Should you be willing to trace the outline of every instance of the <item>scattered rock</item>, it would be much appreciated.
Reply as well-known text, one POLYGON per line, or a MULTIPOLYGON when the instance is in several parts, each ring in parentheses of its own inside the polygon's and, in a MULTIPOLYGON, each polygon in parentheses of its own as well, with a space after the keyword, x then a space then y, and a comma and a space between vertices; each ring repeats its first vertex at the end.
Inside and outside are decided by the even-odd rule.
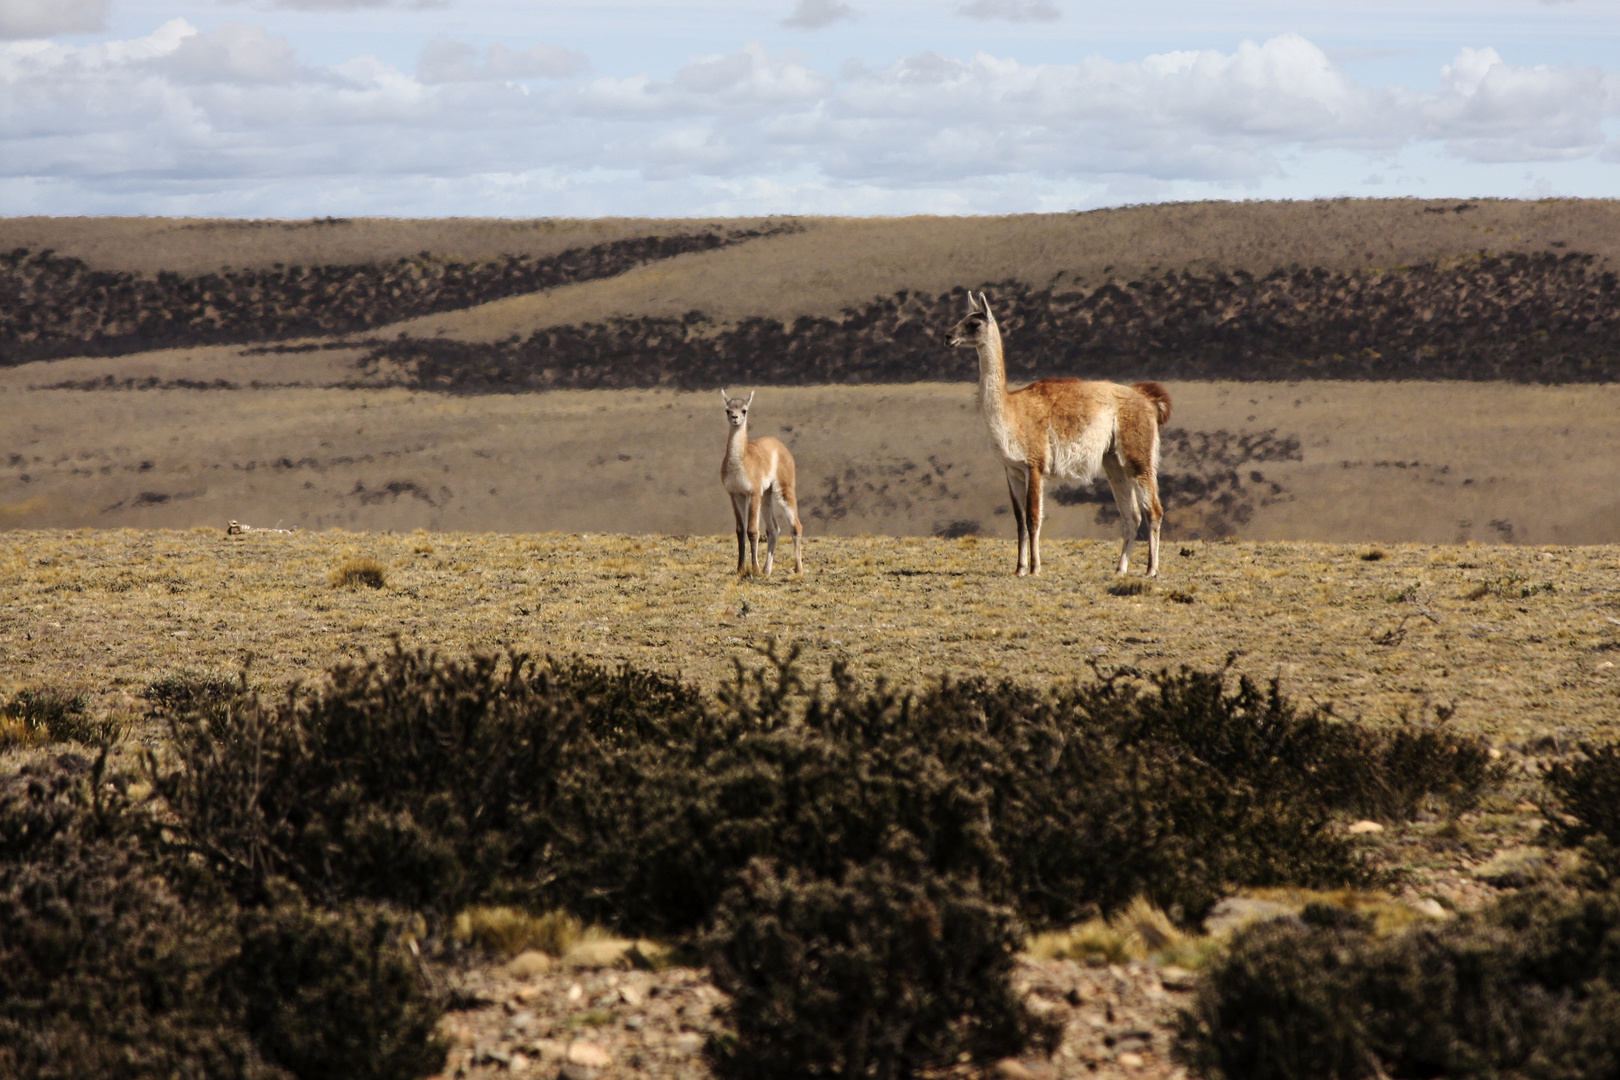
POLYGON ((565 965, 577 968, 604 968, 630 965, 629 954, 636 949, 637 942, 623 939, 605 938, 581 941, 566 953, 562 961, 565 965))
POLYGON ((1383 825, 1377 822, 1369 820, 1360 820, 1348 826, 1347 831, 1350 835, 1368 835, 1381 833, 1385 830, 1383 825))
POLYGON ((1515 847, 1499 851, 1483 865, 1474 870, 1474 877, 1497 888, 1521 888, 1541 879, 1549 868, 1548 856, 1541 848, 1515 847))
POLYGON ((1190 991, 1196 988, 1198 973, 1176 965, 1166 965, 1159 970, 1160 983, 1165 989, 1178 992, 1190 991))
POLYGON ((1117 1054, 1116 1061, 1121 1066, 1132 1070, 1142 1068, 1146 1063, 1143 1056, 1133 1051, 1124 1051, 1117 1054))
POLYGON ((566 1060, 570 1063, 593 1068, 607 1068, 613 1064, 613 1058, 606 1050, 599 1046, 588 1042, 576 1042, 569 1045, 566 1054, 566 1060))
POLYGON ((506 965, 506 973, 516 978, 526 979, 550 969, 555 961, 544 952, 530 949, 521 953, 506 965))
POLYGON ((1278 902, 1241 897, 1230 897, 1218 902, 1204 921, 1205 932, 1212 936, 1228 934, 1254 922, 1263 921, 1294 915, 1296 911, 1292 906, 1278 902))
POLYGON ((1439 920, 1449 918, 1449 913, 1443 905, 1433 898, 1424 898, 1415 902, 1411 905, 1414 910, 1427 917, 1439 920))

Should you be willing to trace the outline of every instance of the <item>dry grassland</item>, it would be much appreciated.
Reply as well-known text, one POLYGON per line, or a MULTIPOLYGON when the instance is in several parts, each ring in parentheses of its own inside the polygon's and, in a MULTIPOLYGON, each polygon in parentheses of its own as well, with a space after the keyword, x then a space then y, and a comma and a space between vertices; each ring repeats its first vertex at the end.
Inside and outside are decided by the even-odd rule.
MULTIPOLYGON (((226 522, 311 529, 729 534, 733 520, 717 479, 726 426, 716 394, 645 390, 450 397, 395 388, 339 389, 321 385, 345 376, 328 353, 256 358, 221 348, 101 360, 64 360, 0 370, 0 528, 223 527, 226 522), (240 389, 75 390, 41 388, 115 373, 140 380, 227 378, 240 389)), ((1164 437, 1163 484, 1171 541, 1232 535, 1253 540, 1599 543, 1620 539, 1620 491, 1609 481, 1620 454, 1620 385, 1546 387, 1474 383, 1323 383, 1172 383, 1175 413, 1164 437)), ((752 434, 782 437, 798 462, 801 509, 809 535, 1013 535, 1003 475, 975 410, 972 383, 761 389, 752 416, 752 434)), ((1045 534, 1054 540, 1116 537, 1107 489, 1054 486, 1045 534)), ((975 358, 962 352, 964 376, 975 358)))
POLYGON ((938 295, 960 286, 1016 280, 1042 287, 1093 288, 1110 279, 1126 280, 1174 269, 1202 274, 1243 270, 1260 277, 1279 267, 1304 266, 1339 272, 1393 268, 1490 252, 1564 250, 1592 253, 1605 268, 1620 264, 1620 200, 1483 201, 1458 214, 1455 203, 1349 199, 1316 202, 1208 203, 1139 207, 1079 214, 960 218, 796 219, 804 231, 767 237, 734 248, 687 255, 643 266, 622 275, 400 323, 388 331, 490 342, 548 327, 626 316, 678 317, 697 309, 715 320, 715 329, 754 315, 790 324, 800 315, 828 317, 904 290, 938 295))
POLYGON ((91 269, 138 271, 150 277, 160 271, 199 275, 224 269, 268 269, 276 265, 354 265, 408 258, 428 250, 439 258, 473 261, 515 254, 543 257, 571 249, 649 235, 696 235, 715 229, 758 227, 769 219, 745 218, 701 219, 594 218, 590 219, 385 219, 242 220, 139 217, 0 217, 0 253, 24 247, 36 252, 45 249, 84 261, 91 269))
POLYGON ((1620 548, 1196 542, 1168 547, 1162 579, 1137 593, 1121 588, 1111 572, 1116 546, 1106 542, 1051 543, 1046 575, 1014 579, 1009 541, 820 537, 807 546, 807 576, 738 580, 730 538, 647 536, 221 532, 199 531, 12 531, 0 533, 0 692, 47 686, 84 689, 99 715, 139 715, 141 688, 166 673, 229 674, 251 657, 251 681, 268 689, 316 677, 328 665, 401 644, 456 654, 512 648, 536 654, 579 654, 664 670, 713 688, 766 639, 803 643, 812 674, 845 657, 860 678, 914 686, 942 675, 1010 677, 1042 685, 1089 677, 1090 665, 1218 668, 1234 655, 1233 670, 1262 680, 1277 676, 1291 697, 1378 722, 1455 703, 1457 724, 1500 740, 1620 735, 1620 548), (385 570, 383 588, 334 585, 334 572, 356 558, 374 560, 385 570))
POLYGON ((389 331, 490 342, 541 328, 624 316, 678 316, 701 309, 721 326, 754 315, 791 323, 800 315, 831 317, 902 289, 939 294, 955 287, 1017 279, 1041 287, 1061 283, 1080 288, 1176 269, 1199 273, 1245 271, 1257 275, 1296 265, 1346 272, 1513 251, 1574 251, 1596 255, 1600 266, 1620 265, 1620 200, 1458 201, 1341 199, 1296 202, 1210 202, 1134 207, 1075 214, 956 217, 738 219, 372 219, 295 221, 137 218, 0 218, 0 251, 52 249, 98 269, 191 274, 289 264, 361 264, 431 253, 442 258, 474 260, 510 255, 544 256, 632 237, 746 229, 791 221, 800 231, 766 237, 733 248, 663 260, 615 277, 404 322, 389 331))

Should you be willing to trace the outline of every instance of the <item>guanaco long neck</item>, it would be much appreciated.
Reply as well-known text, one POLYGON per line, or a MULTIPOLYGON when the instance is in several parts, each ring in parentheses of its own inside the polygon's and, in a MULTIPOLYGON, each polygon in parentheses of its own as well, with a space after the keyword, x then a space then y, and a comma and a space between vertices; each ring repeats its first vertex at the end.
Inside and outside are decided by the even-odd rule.
POLYGON ((1002 339, 998 329, 993 323, 987 327, 984 339, 977 346, 980 370, 979 388, 981 409, 997 442, 1007 446, 1009 433, 1007 384, 1002 339))
POLYGON ((748 442, 746 418, 744 423, 732 429, 727 439, 724 461, 725 471, 733 475, 742 474, 744 467, 745 455, 748 442))

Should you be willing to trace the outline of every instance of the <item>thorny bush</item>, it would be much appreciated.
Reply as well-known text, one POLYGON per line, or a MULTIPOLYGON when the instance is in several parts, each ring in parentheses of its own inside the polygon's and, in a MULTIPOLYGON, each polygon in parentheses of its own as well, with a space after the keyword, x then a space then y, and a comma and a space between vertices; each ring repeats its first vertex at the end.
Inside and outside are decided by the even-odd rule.
POLYGON ((1059 1031, 1028 1013, 1009 982, 1021 928, 1011 909, 989 902, 972 881, 940 874, 913 860, 901 844, 883 860, 846 866, 838 878, 822 878, 758 859, 749 863, 722 897, 701 946, 717 986, 731 997, 723 1012, 736 1032, 712 1040, 709 1051, 717 1073, 727 1080, 770 1080, 793 1076, 871 1077, 887 1080, 953 1064, 964 1054, 981 1062, 1017 1053, 1032 1043, 1051 1050, 1059 1031))
POLYGON ((180 1076, 275 1080, 345 1077, 403 1080, 430 1072, 443 1061, 444 1048, 431 1033, 442 1007, 399 941, 398 918, 381 911, 311 912, 286 889, 276 901, 257 908, 240 907, 194 864, 169 858, 151 818, 128 799, 126 778, 105 774, 105 753, 92 766, 70 754, 0 780, 0 1054, 0 1076, 36 1078, 112 1076, 157 1080, 180 1076))
POLYGON ((560 907, 640 933, 687 933, 703 925, 737 875, 753 858, 836 881, 846 865, 878 860, 893 833, 905 834, 929 870, 979 882, 987 897, 1038 923, 1062 923, 1119 906, 1144 893, 1191 922, 1235 886, 1362 884, 1370 873, 1332 822, 1335 813, 1401 815, 1425 797, 1466 805, 1492 778, 1483 744, 1430 725, 1373 729, 1295 710, 1277 691, 1215 673, 1117 674, 1047 692, 1008 682, 946 680, 915 696, 859 686, 836 665, 827 687, 805 688, 792 653, 770 648, 764 666, 744 669, 711 701, 666 676, 578 661, 535 663, 520 655, 452 661, 397 648, 376 662, 336 668, 324 689, 269 702, 250 695, 222 713, 174 716, 175 764, 152 763, 153 782, 175 814, 182 838, 249 898, 271 878, 286 877, 323 903, 365 898, 448 914, 474 901, 560 907))
POLYGON ((1381 940, 1354 926, 1311 926, 1298 919, 1275 920, 1240 932, 1229 951, 1208 970, 1193 1008, 1183 1019, 1177 1056, 1210 1080, 1313 1080, 1322 1076, 1351 1080, 1388 1076, 1503 1077, 1562 1080, 1616 1075, 1620 1068, 1620 896, 1612 891, 1581 891, 1555 885, 1512 895, 1479 912, 1381 940))

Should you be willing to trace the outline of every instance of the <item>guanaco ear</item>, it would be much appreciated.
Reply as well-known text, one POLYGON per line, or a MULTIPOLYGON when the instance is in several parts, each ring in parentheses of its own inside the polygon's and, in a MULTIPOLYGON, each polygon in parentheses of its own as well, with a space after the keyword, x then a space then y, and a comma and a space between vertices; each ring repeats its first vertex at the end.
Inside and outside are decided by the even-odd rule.
POLYGON ((723 387, 719 392, 724 403, 728 405, 730 398, 726 390, 723 387))
POLYGON ((990 309, 986 295, 981 292, 980 297, 982 310, 989 325, 996 326, 996 320, 990 309))
POLYGON ((754 391, 751 390, 750 394, 744 408, 748 408, 751 407, 751 404, 754 397, 754 391))
POLYGON ((975 296, 973 292, 969 289, 968 294, 970 305, 970 314, 979 312, 982 310, 979 299, 975 296))

